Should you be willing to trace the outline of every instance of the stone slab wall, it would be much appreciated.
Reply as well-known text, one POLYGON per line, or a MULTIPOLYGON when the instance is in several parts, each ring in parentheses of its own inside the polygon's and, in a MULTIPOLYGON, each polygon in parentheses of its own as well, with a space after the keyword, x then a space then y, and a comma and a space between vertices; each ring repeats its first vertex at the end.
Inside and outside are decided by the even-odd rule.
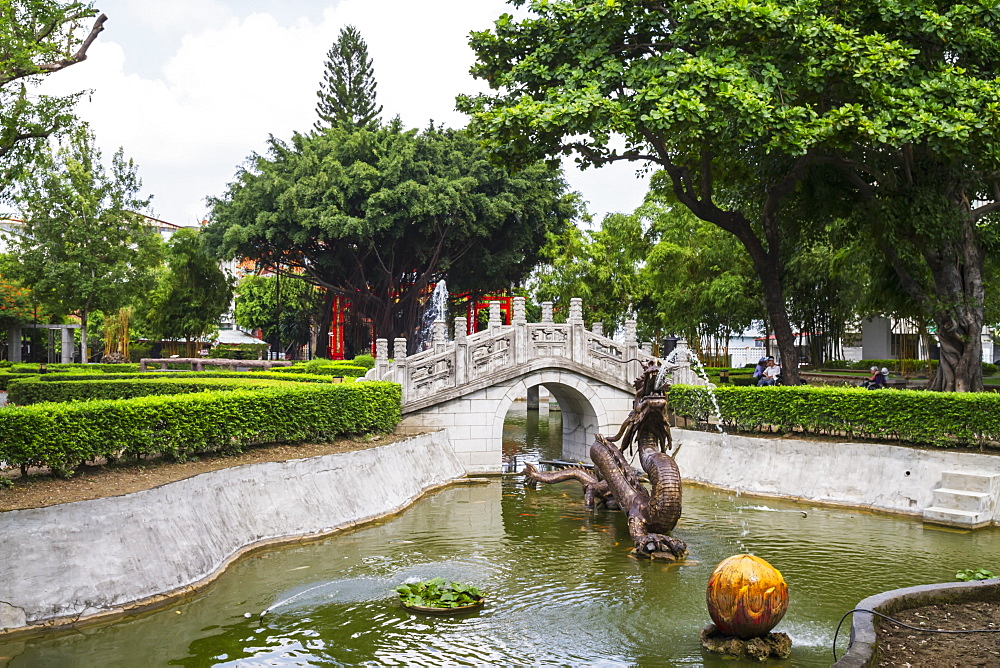
POLYGON ((298 537, 327 533, 402 509, 426 491, 467 475, 442 431, 367 450, 284 462, 255 464, 211 472, 135 494, 0 514, 0 631, 120 611, 150 599, 202 583, 218 574, 232 558, 248 547, 298 537))
MULTIPOLYGON (((897 513, 919 515, 932 504, 932 491, 941 485, 941 474, 945 471, 989 472, 1000 473, 1000 456, 942 450, 919 449, 877 444, 807 441, 790 438, 759 438, 693 431, 673 428, 674 443, 683 444, 676 457, 683 479, 754 494, 868 508, 897 513)), ((994 515, 993 524, 1000 524, 1000 516, 994 515)))

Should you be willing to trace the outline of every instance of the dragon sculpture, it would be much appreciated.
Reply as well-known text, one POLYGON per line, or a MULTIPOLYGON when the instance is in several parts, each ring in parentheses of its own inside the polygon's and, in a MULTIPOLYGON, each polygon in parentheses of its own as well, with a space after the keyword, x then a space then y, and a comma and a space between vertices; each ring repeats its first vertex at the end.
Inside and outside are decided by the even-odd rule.
POLYGON ((539 482, 554 483, 572 479, 578 480, 584 486, 585 504, 589 509, 602 502, 609 507, 616 506, 626 512, 629 531, 635 544, 634 555, 652 558, 678 559, 687 553, 685 542, 667 535, 676 526, 681 514, 681 477, 676 463, 667 450, 672 441, 666 417, 667 400, 663 389, 666 384, 662 367, 656 361, 644 366, 643 374, 634 381, 636 394, 632 410, 615 436, 610 439, 598 434, 589 452, 595 471, 574 467, 544 473, 528 462, 523 473, 526 483, 532 486, 539 482), (633 446, 638 448, 639 460, 651 486, 651 492, 642 484, 636 471, 628 463, 623 453, 632 453, 633 446))

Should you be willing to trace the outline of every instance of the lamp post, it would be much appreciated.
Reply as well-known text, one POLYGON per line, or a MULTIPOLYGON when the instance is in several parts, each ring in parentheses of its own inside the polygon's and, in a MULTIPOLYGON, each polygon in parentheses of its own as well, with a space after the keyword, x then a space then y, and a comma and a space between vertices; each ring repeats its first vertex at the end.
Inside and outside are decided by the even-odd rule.
POLYGON ((676 349, 679 338, 675 334, 671 334, 663 338, 661 346, 661 357, 667 357, 676 349))

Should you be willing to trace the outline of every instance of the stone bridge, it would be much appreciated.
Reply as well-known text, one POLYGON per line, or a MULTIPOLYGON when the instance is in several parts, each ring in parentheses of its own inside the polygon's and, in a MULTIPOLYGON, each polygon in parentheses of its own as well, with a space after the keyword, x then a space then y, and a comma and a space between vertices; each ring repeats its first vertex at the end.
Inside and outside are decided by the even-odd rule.
MULTIPOLYGON (((572 299, 566 324, 553 322, 551 301, 542 304, 541 322, 530 323, 526 320, 524 298, 514 298, 511 325, 502 325, 499 302, 491 303, 489 328, 468 336, 465 317, 454 318, 455 339, 447 342, 445 321, 434 322, 430 349, 406 358, 406 339, 394 339, 394 361, 389 360, 387 339, 377 340, 376 366, 365 378, 394 381, 402 385, 402 431, 414 433, 434 429, 447 429, 454 449, 469 472, 496 472, 501 470, 503 423, 514 400, 537 393, 537 386, 544 386, 562 410, 564 457, 586 462, 595 433, 615 434, 631 409, 634 392, 631 381, 640 374, 642 363, 653 359, 651 344, 638 344, 635 321, 626 322, 624 342, 604 337, 600 322, 587 329, 582 316, 582 299, 572 299)), ((698 382, 687 365, 673 371, 673 382, 698 382)))

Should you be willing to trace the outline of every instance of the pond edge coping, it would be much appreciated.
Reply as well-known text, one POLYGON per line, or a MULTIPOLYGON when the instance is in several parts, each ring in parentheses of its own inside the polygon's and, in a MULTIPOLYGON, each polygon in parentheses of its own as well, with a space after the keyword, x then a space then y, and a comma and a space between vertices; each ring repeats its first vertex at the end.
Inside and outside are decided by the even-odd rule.
MULTIPOLYGON (((470 478, 452 450, 444 431, 414 436, 370 449, 276 462, 261 462, 207 472, 150 489, 119 496, 75 502, 35 509, 0 512, 0 521, 10 521, 36 513, 44 520, 47 515, 69 515, 66 509, 85 510, 110 501, 126 502, 136 500, 153 493, 175 490, 185 486, 198 485, 207 490, 226 475, 238 472, 245 475, 263 469, 279 469, 306 466, 352 468, 358 483, 386 481, 362 479, 369 469, 351 466, 351 460, 364 461, 380 454, 443 455, 446 461, 437 459, 440 476, 426 476, 427 462, 417 460, 414 467, 403 465, 398 467, 401 472, 414 469, 415 486, 408 495, 385 507, 354 507, 354 516, 327 526, 318 517, 316 530, 268 536, 238 546, 201 572, 187 574, 188 581, 153 592, 146 592, 123 602, 102 606, 91 606, 66 614, 26 616, 24 602, 0 590, 0 639, 6 642, 21 637, 106 623, 115 618, 137 614, 170 605, 198 593, 217 579, 236 561, 253 553, 282 545, 310 542, 400 514, 426 495, 456 484, 478 484, 489 480, 470 478)), ((18 577, 19 560, 9 558, 12 532, 9 525, 3 533, 8 537, 0 546, 0 589, 6 589, 8 582, 18 577)), ((53 550, 46 550, 41 554, 27 545, 16 546, 32 552, 34 557, 25 568, 33 568, 53 550)), ((68 573, 73 570, 68 562, 61 571, 57 565, 49 565, 49 573, 68 573)), ((29 526, 21 534, 29 544, 38 538, 29 526)), ((166 568, 161 563, 155 568, 166 568)))
MULTIPOLYGON (((1000 600, 1000 578, 992 578, 988 580, 921 585, 892 590, 867 597, 858 603, 856 609, 871 610, 888 615, 904 610, 942 603, 960 603, 976 601, 1000 600)), ((854 612, 851 627, 851 644, 847 652, 834 664, 834 668, 865 668, 874 664, 877 659, 877 634, 874 622, 874 615, 868 612, 854 612)))

